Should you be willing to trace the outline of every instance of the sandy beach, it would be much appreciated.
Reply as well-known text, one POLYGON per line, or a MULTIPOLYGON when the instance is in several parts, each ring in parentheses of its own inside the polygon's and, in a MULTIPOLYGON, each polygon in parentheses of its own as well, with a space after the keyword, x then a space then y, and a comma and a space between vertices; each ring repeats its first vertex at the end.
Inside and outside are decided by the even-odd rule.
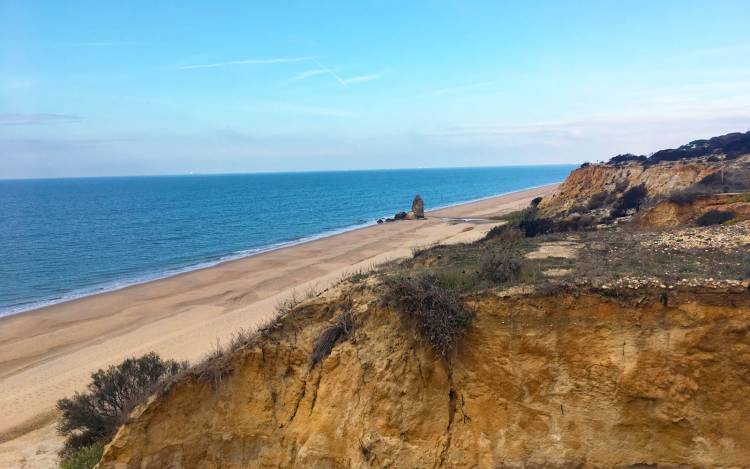
POLYGON ((272 314, 276 305, 294 292, 299 297, 323 289, 345 276, 389 260, 410 255, 412 248, 438 243, 469 242, 481 237, 495 224, 480 220, 457 220, 452 218, 485 218, 522 208, 534 197, 554 191, 555 184, 429 212, 426 220, 395 222, 363 228, 164 279, 92 296, 0 319, 0 467, 47 467, 54 459, 60 441, 53 431, 55 401, 85 387, 92 371, 118 362, 127 357, 155 351, 165 358, 197 361, 219 342, 224 341, 240 328, 252 328, 272 314))

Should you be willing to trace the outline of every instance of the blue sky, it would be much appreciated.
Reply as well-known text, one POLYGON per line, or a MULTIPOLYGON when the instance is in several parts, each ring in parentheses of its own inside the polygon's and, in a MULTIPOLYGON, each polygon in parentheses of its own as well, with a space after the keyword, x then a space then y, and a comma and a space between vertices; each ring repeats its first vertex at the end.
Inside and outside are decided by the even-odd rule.
POLYGON ((0 0, 0 177, 40 177, 463 166, 565 163, 604 159, 621 152, 645 153, 726 132, 750 130, 750 11, 747 1, 435 2, 176 2, 41 2, 0 0))

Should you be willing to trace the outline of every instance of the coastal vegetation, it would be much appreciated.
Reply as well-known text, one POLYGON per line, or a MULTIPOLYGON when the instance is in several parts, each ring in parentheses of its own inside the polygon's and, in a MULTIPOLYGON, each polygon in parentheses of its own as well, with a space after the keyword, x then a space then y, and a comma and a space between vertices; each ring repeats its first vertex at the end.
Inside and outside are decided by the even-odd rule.
POLYGON ((474 318, 473 311, 465 305, 457 292, 457 285, 446 282, 446 277, 441 277, 433 273, 426 272, 411 276, 393 275, 385 277, 385 292, 383 296, 384 303, 400 312, 406 322, 413 323, 423 339, 440 357, 446 357, 455 347, 457 341, 470 326, 474 318))
POLYGON ((132 410, 154 392, 158 384, 168 377, 174 376, 188 367, 187 363, 181 363, 170 360, 163 360, 153 352, 137 358, 129 358, 106 369, 101 369, 92 374, 86 391, 58 401, 57 408, 60 413, 58 428, 59 433, 67 438, 61 453, 63 467, 83 467, 91 461, 98 461, 97 454, 101 455, 102 448, 112 437, 119 426, 123 424, 132 410))

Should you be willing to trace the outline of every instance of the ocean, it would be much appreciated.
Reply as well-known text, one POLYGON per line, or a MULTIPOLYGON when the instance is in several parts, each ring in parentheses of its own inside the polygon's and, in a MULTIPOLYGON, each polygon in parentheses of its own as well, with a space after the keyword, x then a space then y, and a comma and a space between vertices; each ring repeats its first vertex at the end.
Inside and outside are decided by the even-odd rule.
POLYGON ((324 172, 16 180, 0 180, 0 316, 164 277, 374 223, 378 218, 409 210, 413 195, 420 193, 428 210, 564 180, 573 167, 569 165, 477 168, 387 170, 324 172))

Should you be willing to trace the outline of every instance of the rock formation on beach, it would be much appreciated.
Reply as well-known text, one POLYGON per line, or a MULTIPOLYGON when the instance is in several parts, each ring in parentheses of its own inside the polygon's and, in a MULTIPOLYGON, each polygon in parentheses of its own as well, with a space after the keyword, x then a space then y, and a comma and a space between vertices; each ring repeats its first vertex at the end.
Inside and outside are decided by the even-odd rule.
POLYGON ((405 220, 425 219, 424 210, 424 203, 420 195, 416 195, 412 203, 411 211, 407 212, 402 211, 396 213, 393 218, 388 218, 383 221, 389 222, 405 220))
POLYGON ((416 195, 412 203, 411 212, 415 218, 421 219, 425 217, 424 208, 424 204, 423 200, 420 195, 416 195))

